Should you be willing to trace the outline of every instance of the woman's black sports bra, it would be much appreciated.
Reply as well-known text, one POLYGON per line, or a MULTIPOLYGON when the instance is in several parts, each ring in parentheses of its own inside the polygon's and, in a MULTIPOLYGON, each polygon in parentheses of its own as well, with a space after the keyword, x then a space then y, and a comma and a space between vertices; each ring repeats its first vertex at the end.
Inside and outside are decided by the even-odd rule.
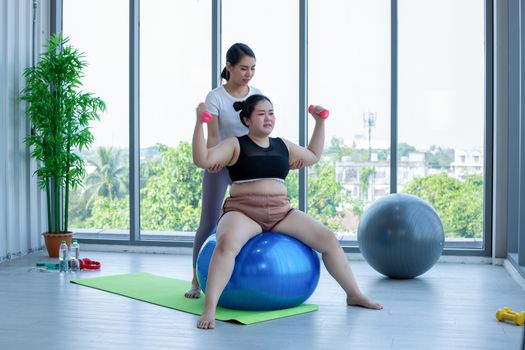
POLYGON ((269 138, 270 142, 269 147, 265 148, 261 147, 251 140, 248 135, 237 137, 240 147, 240 153, 237 162, 233 165, 227 167, 232 182, 247 182, 258 179, 269 178, 280 179, 284 181, 289 171, 289 153, 286 145, 282 139, 278 138, 269 138))

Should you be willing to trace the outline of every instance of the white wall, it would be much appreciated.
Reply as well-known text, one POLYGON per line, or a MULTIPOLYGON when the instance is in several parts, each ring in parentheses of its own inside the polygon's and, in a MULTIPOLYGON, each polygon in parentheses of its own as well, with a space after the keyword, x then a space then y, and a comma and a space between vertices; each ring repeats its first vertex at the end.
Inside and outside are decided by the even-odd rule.
POLYGON ((41 52, 42 41, 49 36, 49 0, 0 0, 0 262, 41 249, 43 245, 41 234, 46 228, 45 211, 45 197, 36 184, 36 177, 32 175, 36 168, 36 163, 30 158, 28 149, 23 140, 30 131, 30 125, 25 116, 25 104, 19 101, 19 95, 24 86, 23 70, 33 63, 33 37, 35 37, 34 46, 37 52, 41 52), (34 35, 33 34, 33 11, 36 15, 34 35))

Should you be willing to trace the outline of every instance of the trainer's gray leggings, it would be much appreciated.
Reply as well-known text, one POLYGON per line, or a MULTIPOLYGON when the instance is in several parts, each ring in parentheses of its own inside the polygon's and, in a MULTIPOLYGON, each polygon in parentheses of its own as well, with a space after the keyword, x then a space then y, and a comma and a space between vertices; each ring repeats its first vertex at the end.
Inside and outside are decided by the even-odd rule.
POLYGON ((206 170, 204 172, 202 184, 202 206, 199 226, 195 235, 193 251, 193 266, 195 269, 198 254, 204 242, 215 230, 217 224, 220 217, 222 205, 224 200, 227 187, 232 183, 227 170, 228 169, 224 168, 217 173, 211 173, 206 170))

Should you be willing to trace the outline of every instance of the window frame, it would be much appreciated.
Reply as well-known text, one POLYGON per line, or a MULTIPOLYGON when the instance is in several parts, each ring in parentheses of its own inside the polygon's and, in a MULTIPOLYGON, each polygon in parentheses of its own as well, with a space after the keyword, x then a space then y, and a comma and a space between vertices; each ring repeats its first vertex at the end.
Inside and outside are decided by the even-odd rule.
MULTIPOLYGON (((103 244, 155 246, 192 247, 192 242, 180 240, 168 241, 140 240, 140 167, 140 127, 139 102, 140 45, 139 34, 140 0, 129 0, 130 11, 129 18, 129 82, 129 140, 130 224, 129 240, 90 238, 82 238, 79 242, 103 244)), ((485 117, 484 182, 484 220, 483 249, 445 248, 442 255, 491 256, 492 248, 492 217, 493 127, 493 0, 484 0, 485 10, 485 117)), ((398 40, 397 21, 398 0, 390 0, 391 16, 391 100, 390 193, 397 193, 397 172, 398 168, 397 149, 397 125, 398 117, 397 113, 398 55, 398 40)), ((306 145, 308 136, 307 123, 307 114, 302 107, 308 104, 308 0, 299 0, 299 56, 298 60, 299 70, 299 144, 306 145)), ((212 48, 211 87, 215 89, 220 83, 219 77, 221 69, 221 14, 222 0, 212 0, 212 48)), ((62 31, 63 6, 62 0, 51 0, 51 33, 62 31)), ((299 173, 299 209, 304 211, 307 206, 307 172, 302 168, 299 173)), ((357 253, 359 249, 356 241, 345 241, 343 245, 344 252, 357 253)))

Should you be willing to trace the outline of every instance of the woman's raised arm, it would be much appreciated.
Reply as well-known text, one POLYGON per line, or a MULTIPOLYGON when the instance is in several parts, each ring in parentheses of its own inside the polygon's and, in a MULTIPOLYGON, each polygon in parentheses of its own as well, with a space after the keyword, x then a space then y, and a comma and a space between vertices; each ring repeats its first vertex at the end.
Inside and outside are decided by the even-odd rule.
POLYGON ((215 146, 208 149, 205 141, 202 123, 209 122, 203 115, 209 114, 206 106, 204 103, 200 103, 197 109, 197 117, 192 142, 192 154, 194 163, 199 167, 206 169, 219 164, 223 167, 229 165, 234 160, 234 156, 238 153, 238 141, 234 138, 226 139, 215 146))
POLYGON ((323 152, 325 139, 325 120, 327 115, 322 112, 324 111, 328 111, 320 106, 317 106, 308 110, 315 120, 315 126, 310 140, 307 147, 302 147, 288 140, 284 140, 288 147, 289 151, 289 162, 292 164, 300 159, 305 167, 316 163, 320 160, 323 152))

